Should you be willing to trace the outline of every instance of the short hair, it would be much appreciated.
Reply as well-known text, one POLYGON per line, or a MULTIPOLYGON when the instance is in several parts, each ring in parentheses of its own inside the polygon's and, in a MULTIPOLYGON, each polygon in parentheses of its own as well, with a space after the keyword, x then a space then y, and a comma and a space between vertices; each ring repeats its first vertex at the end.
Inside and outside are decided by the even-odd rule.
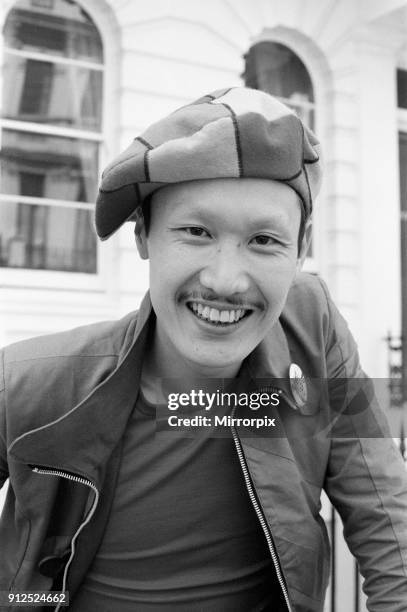
POLYGON ((142 213, 144 221, 144 225, 146 234, 148 235, 150 227, 151 215, 151 205, 153 197, 153 193, 147 196, 142 203, 141 208, 142 213))
POLYGON ((151 213, 151 203, 153 194, 149 194, 143 201, 136 211, 136 220, 134 228, 134 233, 136 237, 140 234, 141 226, 140 227, 141 219, 143 222, 146 235, 148 235, 150 229, 151 213))

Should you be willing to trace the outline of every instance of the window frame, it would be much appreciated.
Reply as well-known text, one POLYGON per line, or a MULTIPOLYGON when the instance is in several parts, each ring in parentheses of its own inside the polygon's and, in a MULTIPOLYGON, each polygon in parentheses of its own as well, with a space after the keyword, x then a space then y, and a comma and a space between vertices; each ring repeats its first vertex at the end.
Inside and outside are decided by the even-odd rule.
MULTIPOLYGON (((0 143, 3 130, 8 129, 15 131, 87 140, 98 143, 98 181, 108 145, 107 140, 108 134, 106 118, 107 112, 107 86, 109 58, 103 29, 89 8, 80 1, 74 0, 78 5, 86 11, 98 31, 102 42, 103 54, 103 62, 99 63, 80 59, 63 57, 46 53, 9 47, 5 44, 4 26, 11 11, 15 8, 17 3, 13 1, 5 12, 1 25, 0 40, 0 91, 3 86, 3 73, 6 54, 39 61, 48 61, 53 63, 95 70, 103 73, 102 92, 102 118, 100 128, 97 132, 78 128, 55 126, 22 120, 3 118, 0 113, 0 143)), ((72 290, 101 291, 107 288, 108 255, 111 249, 100 249, 100 241, 96 239, 96 273, 31 268, 25 267, 0 267, 0 286, 5 287, 51 288, 72 290)), ((0 194, 0 207, 3 202, 14 202, 23 204, 52 206, 67 208, 94 210, 95 204, 91 202, 70 201, 5 194, 0 194)))
MULTIPOLYGON (((314 83, 310 72, 300 55, 287 43, 270 39, 261 39, 252 44, 247 52, 244 56, 246 58, 247 56, 253 48, 260 44, 269 43, 272 45, 278 45, 285 48, 298 58, 306 71, 312 86, 313 95, 314 101, 297 100, 276 94, 272 94, 275 98, 288 106, 294 110, 298 108, 313 112, 314 118, 314 123, 316 123, 316 113, 315 90, 314 83)), ((314 127, 309 129, 315 129, 314 127)))

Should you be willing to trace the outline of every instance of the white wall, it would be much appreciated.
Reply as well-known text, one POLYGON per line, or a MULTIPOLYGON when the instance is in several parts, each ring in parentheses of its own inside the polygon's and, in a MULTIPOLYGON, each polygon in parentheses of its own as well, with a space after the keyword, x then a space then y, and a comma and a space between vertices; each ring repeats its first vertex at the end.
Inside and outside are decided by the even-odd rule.
MULTIPOLYGON (((377 6, 363 5, 346 0, 322 3, 317 0, 234 0, 210 0, 203 2, 156 0, 150 4, 140 0, 79 0, 101 30, 106 57, 104 132, 106 137, 101 160, 102 166, 150 123, 195 97, 217 88, 241 83, 243 55, 255 41, 269 39, 286 44, 298 53, 310 72, 314 84, 317 106, 317 132, 324 146, 325 178, 322 194, 317 204, 315 245, 317 265, 357 338, 367 371, 375 375, 386 375, 386 348, 382 339, 389 328, 396 334, 399 327, 399 301, 397 209, 398 203, 395 134, 394 61, 399 39, 394 33, 396 19, 377 6), (372 248, 384 233, 393 238, 379 249, 372 248), (384 198, 386 202, 386 216, 382 216, 384 198)), ((7 342, 24 336, 117 316, 137 306, 148 284, 146 263, 139 260, 134 248, 132 230, 127 224, 117 236, 99 246, 100 273, 96 279, 52 272, 0 270, 0 340, 7 342), (28 322, 30 309, 21 310, 21 302, 32 303, 32 324, 28 322)), ((3 18, 12 2, 2 2, 3 18)))

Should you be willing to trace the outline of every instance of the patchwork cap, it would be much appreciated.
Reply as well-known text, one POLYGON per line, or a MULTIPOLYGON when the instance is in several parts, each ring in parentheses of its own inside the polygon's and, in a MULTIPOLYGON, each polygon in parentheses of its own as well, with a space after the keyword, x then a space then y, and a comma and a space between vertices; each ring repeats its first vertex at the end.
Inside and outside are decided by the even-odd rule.
POLYGON ((161 187, 169 184, 200 179, 231 178, 254 178, 273 179, 287 184, 299 195, 303 207, 302 214, 303 220, 310 216, 315 198, 320 188, 321 176, 320 145, 314 134, 308 129, 291 109, 272 96, 261 91, 242 87, 236 87, 216 91, 182 107, 146 129, 142 135, 135 138, 129 147, 107 166, 103 173, 96 204, 96 231, 102 240, 108 239, 126 220, 135 220, 134 214, 145 198, 161 187))

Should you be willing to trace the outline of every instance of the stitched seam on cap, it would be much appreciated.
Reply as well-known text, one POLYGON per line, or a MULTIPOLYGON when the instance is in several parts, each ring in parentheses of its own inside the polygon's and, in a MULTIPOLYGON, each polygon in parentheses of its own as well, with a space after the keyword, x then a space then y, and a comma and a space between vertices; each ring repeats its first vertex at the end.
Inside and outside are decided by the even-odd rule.
POLYGON ((300 170, 293 175, 287 178, 284 178, 274 179, 282 182, 293 180, 297 178, 301 175, 302 171, 302 167, 300 170))
MULTIPOLYGON (((120 166, 131 160, 137 156, 133 153, 126 158, 120 160, 114 165, 109 168, 109 170, 105 170, 102 175, 102 179, 113 171, 117 170, 120 166)), ((146 150, 153 150, 166 143, 162 143, 156 147, 149 145, 149 143, 140 137, 137 137, 133 140, 138 140, 142 144, 150 149, 146 150)), ((170 142, 178 139, 185 138, 182 135, 165 142, 170 142)), ((217 121, 221 118, 215 117, 213 120, 209 121, 206 125, 217 121)), ((105 190, 101 189, 99 190, 107 193, 114 190, 105 190)), ((137 181, 141 183, 144 182, 161 182, 159 181, 150 181, 137 181)), ((206 126, 202 126, 196 133, 202 130, 206 126)), ((141 150, 137 153, 141 156, 141 150)), ((211 102, 208 103, 211 104, 211 102)))
POLYGON ((217 98, 215 99, 220 99, 225 96, 231 91, 234 89, 235 89, 235 87, 231 87, 227 89, 217 98))
POLYGON ((211 94, 208 94, 204 97, 207 97, 211 99, 212 101, 217 100, 219 100, 225 96, 231 91, 235 88, 233 87, 231 87, 223 91, 222 92, 222 93, 217 96, 217 97, 211 94))
MULTIPOLYGON (((131 153, 129 156, 119 161, 114 165, 109 168, 109 170, 105 170, 102 176, 103 179, 106 174, 107 172, 110 173, 114 170, 115 170, 123 164, 131 160, 135 157, 135 153, 131 153)), ((137 137, 133 140, 137 140, 142 144, 147 147, 151 149, 155 149, 146 141, 144 141, 144 139, 140 140, 140 137, 137 137), (141 141, 143 140, 144 142, 141 141)), ((141 151, 137 152, 141 155, 141 151)))
POLYGON ((233 110, 229 105, 225 103, 220 103, 231 113, 232 122, 234 127, 235 139, 237 157, 238 165, 239 178, 243 177, 243 169, 242 156, 239 127, 237 120, 236 114, 233 110))
MULTIPOLYGON (((129 179, 129 181, 124 184, 119 186, 112 189, 105 189, 99 188, 99 192, 102 194, 108 194, 117 192, 126 187, 128 187, 136 184, 134 180, 129 179)), ((151 185, 152 184, 163 185, 168 184, 168 181, 158 181, 154 180, 156 181, 137 181, 138 184, 147 184, 151 185)))
POLYGON ((142 144, 147 147, 147 149, 153 150, 151 149, 155 148, 149 143, 143 137, 139 136, 134 139, 135 140, 137 140, 142 144))

